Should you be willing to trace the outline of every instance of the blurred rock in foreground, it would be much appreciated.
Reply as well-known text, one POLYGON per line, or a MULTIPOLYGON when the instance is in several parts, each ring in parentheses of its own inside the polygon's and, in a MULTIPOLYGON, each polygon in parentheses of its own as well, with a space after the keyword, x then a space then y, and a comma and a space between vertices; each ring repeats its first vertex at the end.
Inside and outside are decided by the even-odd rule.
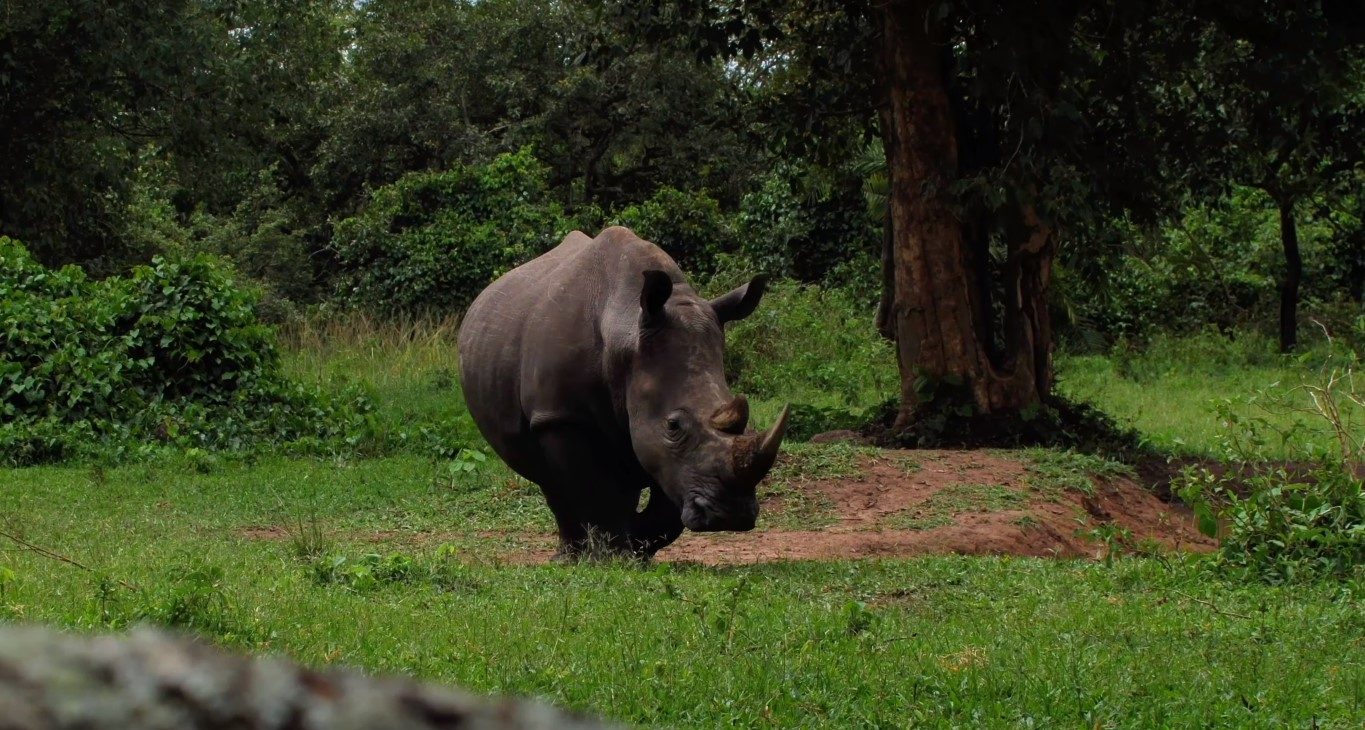
POLYGON ((531 701, 481 698, 462 691, 400 678, 377 678, 346 669, 313 671, 276 658, 250 658, 232 655, 193 640, 150 629, 139 629, 126 636, 85 636, 64 634, 48 628, 0 626, 0 730, 41 730, 73 728, 92 730, 135 728, 208 730, 222 728, 249 729, 454 728, 470 729, 597 728, 606 727, 531 701))

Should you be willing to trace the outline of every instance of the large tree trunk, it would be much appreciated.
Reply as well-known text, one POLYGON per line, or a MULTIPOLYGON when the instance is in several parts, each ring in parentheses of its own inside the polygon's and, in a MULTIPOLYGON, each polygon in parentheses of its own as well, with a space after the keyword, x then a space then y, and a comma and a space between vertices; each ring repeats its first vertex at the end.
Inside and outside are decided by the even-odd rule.
POLYGON ((882 286, 881 295, 875 321, 878 332, 886 339, 892 342, 896 339, 893 309, 895 285, 895 272, 894 241, 890 216, 890 210, 888 206, 883 223, 881 258, 882 286))
POLYGON ((996 288, 986 250, 990 228, 968 228, 955 212, 949 189, 957 173, 958 145, 942 50, 946 37, 929 0, 892 0, 883 7, 883 69, 887 103, 882 128, 890 181, 890 220, 894 265, 894 287, 891 310, 902 383, 902 402, 896 425, 901 428, 913 424, 920 405, 920 379, 965 386, 980 414, 1008 413, 1039 403, 1048 394, 1052 378, 1050 326, 1046 303, 1052 253, 1051 231, 1030 208, 1019 212, 1015 222, 1003 227, 1008 258, 999 272, 1001 287, 996 288), (1003 291, 1002 347, 997 350, 989 296, 992 290, 1003 291))
POLYGON ((1302 264, 1294 212, 1294 201, 1288 197, 1279 201, 1279 214, 1282 246, 1285 258, 1285 270, 1281 285, 1280 316, 1280 350, 1285 353, 1291 352, 1297 346, 1297 312, 1302 271, 1302 264))

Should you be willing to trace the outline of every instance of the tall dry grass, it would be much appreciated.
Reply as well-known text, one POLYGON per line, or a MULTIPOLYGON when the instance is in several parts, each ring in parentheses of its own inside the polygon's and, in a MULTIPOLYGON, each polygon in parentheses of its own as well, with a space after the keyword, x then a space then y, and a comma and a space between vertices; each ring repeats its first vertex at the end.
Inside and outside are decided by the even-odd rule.
POLYGON ((342 380, 359 380, 374 387, 385 389, 434 376, 448 375, 452 380, 458 369, 457 337, 460 319, 457 315, 414 317, 398 319, 377 317, 360 311, 313 313, 296 319, 280 327, 280 341, 285 352, 286 367, 293 376, 308 381, 326 383, 342 380))

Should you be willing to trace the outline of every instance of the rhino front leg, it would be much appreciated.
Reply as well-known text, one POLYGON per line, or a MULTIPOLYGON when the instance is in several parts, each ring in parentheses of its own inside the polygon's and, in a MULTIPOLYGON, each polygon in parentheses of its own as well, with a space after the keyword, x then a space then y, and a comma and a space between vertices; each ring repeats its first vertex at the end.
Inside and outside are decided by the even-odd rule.
POLYGON ((675 541, 683 530, 680 511, 662 491, 657 485, 651 485, 649 498, 644 510, 632 515, 629 527, 629 537, 630 549, 633 554, 644 559, 650 558, 658 551, 675 541))
POLYGON ((572 561, 594 553, 630 552, 627 536, 632 506, 624 475, 614 468, 614 461, 598 440, 574 423, 545 428, 537 436, 543 457, 541 467, 533 480, 539 484, 557 522, 560 544, 554 560, 572 561))

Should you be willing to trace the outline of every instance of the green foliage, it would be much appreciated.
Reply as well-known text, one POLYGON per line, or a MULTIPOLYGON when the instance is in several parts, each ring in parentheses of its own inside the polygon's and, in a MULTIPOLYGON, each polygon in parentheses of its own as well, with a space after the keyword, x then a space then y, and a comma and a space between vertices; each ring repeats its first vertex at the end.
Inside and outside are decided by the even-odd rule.
POLYGON ((193 239, 190 245, 193 249, 217 255, 232 261, 235 269, 264 287, 268 296, 262 302, 307 301, 314 295, 313 265, 307 236, 279 185, 277 171, 266 168, 258 173, 254 186, 230 213, 220 216, 200 210, 192 218, 189 226, 193 239))
POLYGON ((1226 429, 1224 452, 1229 469, 1188 468, 1177 490, 1182 498, 1193 506, 1202 531, 1221 536, 1221 565, 1257 578, 1279 582, 1321 576, 1365 578, 1365 439, 1365 394, 1354 371, 1360 361, 1351 353, 1323 368, 1319 378, 1302 386, 1314 406, 1305 410, 1276 393, 1262 393, 1266 411, 1294 409, 1309 413, 1326 425, 1327 438, 1316 439, 1297 426, 1279 427, 1264 417, 1244 417, 1228 406, 1220 414, 1226 429), (1291 461, 1272 461, 1266 456, 1289 448, 1291 461))
POLYGON ((1207 534, 1221 536, 1220 556, 1225 566, 1242 574, 1274 582, 1300 580, 1323 576, 1360 578, 1365 561, 1365 486, 1360 477, 1345 471, 1338 464, 1320 464, 1306 474, 1296 474, 1283 467, 1262 468, 1246 478, 1218 474, 1211 470, 1192 470, 1183 477, 1179 495, 1194 506, 1201 527, 1207 534))
POLYGON ((337 299, 344 304, 389 314, 460 310, 498 275, 557 244, 568 228, 561 207, 547 198, 545 169, 526 147, 519 152, 500 155, 487 165, 464 165, 444 172, 412 173, 393 184, 376 189, 362 212, 337 224, 333 244, 339 267, 337 299))
MULTIPOLYGON (((756 398, 792 402, 794 435, 807 437, 821 431, 855 427, 875 418, 885 402, 897 392, 898 377, 891 345, 877 335, 871 323, 871 312, 847 289, 788 283, 773 284, 751 317, 730 326, 727 335, 726 371, 735 390, 756 398)), ((715 294, 740 279, 738 274, 723 273, 705 288, 715 294)), ((743 268, 736 260, 724 262, 727 267, 743 268)))
POLYGON ((134 619, 149 621, 165 626, 222 635, 231 631, 233 622, 227 596, 223 586, 224 570, 216 565, 201 565, 197 567, 174 570, 161 592, 134 612, 134 619))
POLYGON ((358 591, 372 590, 382 585, 407 581, 412 575, 414 566, 410 559, 400 554, 381 555, 376 553, 368 553, 353 561, 344 555, 325 556, 312 565, 313 580, 320 585, 336 584, 358 591))
POLYGON ((57 2, 6 2, 0 19, 0 119, 0 235, 18 236, 32 243, 35 256, 46 263, 81 261, 106 270, 126 261, 129 252, 122 234, 141 141, 158 137, 170 142, 204 131, 212 104, 208 80, 217 75, 221 39, 213 37, 211 17, 202 4, 177 0, 155 8, 135 2, 100 3, 87 0, 61 0, 57 2))
MULTIPOLYGON (((1216 203, 1193 206, 1168 224, 1145 230, 1124 222, 1114 223, 1116 241, 1094 241, 1087 250, 1070 251, 1059 273, 1056 303, 1069 344, 1091 352, 1117 340, 1143 341, 1161 334, 1188 334, 1211 328, 1226 332, 1274 321, 1283 266, 1278 216, 1274 205, 1264 193, 1251 188, 1237 187, 1216 203)), ((1331 255, 1335 235, 1326 221, 1305 215, 1297 227, 1306 266, 1302 296, 1306 302, 1329 302, 1340 296, 1341 257, 1331 255)))
POLYGON ((733 220, 721 211, 718 203, 704 191, 683 191, 663 186, 648 200, 625 208, 615 215, 615 221, 633 230, 637 235, 658 245, 673 258, 689 276, 703 277, 715 271, 717 255, 734 252, 737 245, 737 235, 733 220))
MULTIPOLYGON (((840 267, 864 259, 877 259, 881 240, 880 221, 865 214, 860 205, 859 178, 850 170, 800 169, 793 165, 783 165, 778 170, 762 178, 755 189, 744 196, 737 214, 737 225, 741 232, 739 251, 759 271, 774 277, 794 278, 804 282, 827 282, 840 267)), ((860 272, 848 284, 876 287, 876 273, 860 272)))
POLYGON ((35 263, 21 244, 0 237, 0 413, 0 461, 22 463, 53 460, 101 451, 119 453, 150 448, 157 443, 189 447, 225 448, 267 441, 358 437, 367 405, 361 400, 331 403, 285 380, 271 331, 256 319, 254 294, 238 288, 223 268, 209 258, 154 259, 151 266, 136 268, 129 277, 91 282, 74 266, 54 271, 35 263))
POLYGON ((423 583, 445 591, 469 592, 480 588, 480 582, 471 576, 471 571, 453 559, 459 551, 448 545, 443 545, 436 552, 435 560, 416 559, 401 553, 367 553, 354 559, 342 554, 323 556, 312 563, 309 570, 314 584, 321 586, 336 585, 358 593, 370 592, 390 585, 423 583))

